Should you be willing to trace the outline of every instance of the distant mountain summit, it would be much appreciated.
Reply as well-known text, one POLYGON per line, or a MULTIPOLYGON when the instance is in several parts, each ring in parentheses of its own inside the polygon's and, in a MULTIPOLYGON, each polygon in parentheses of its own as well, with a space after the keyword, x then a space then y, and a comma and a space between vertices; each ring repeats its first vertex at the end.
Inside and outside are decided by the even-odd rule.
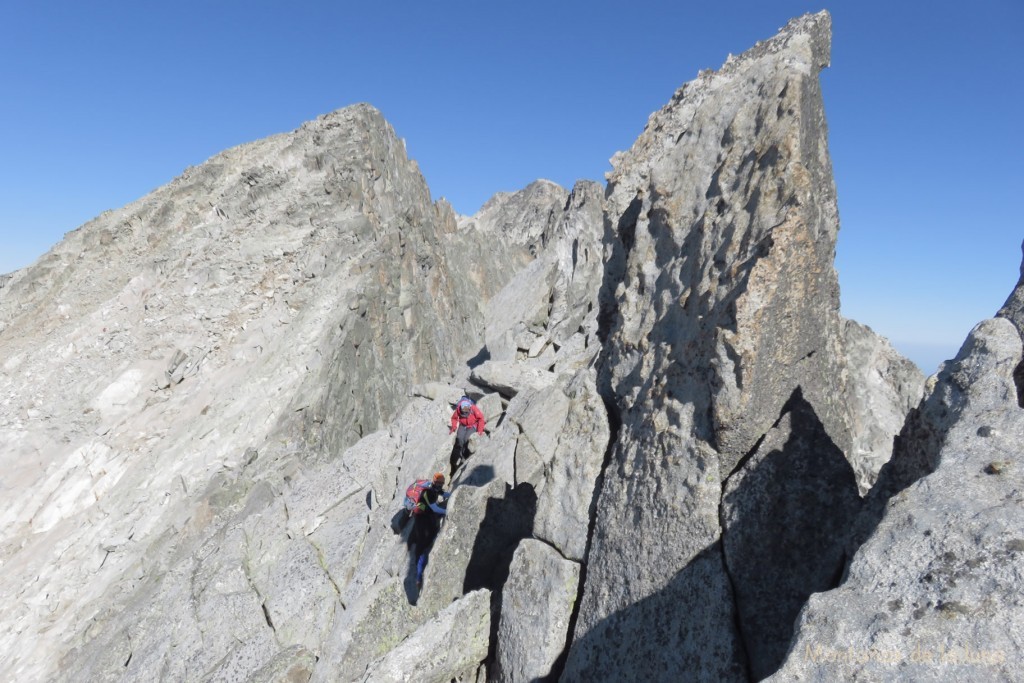
POLYGON ((1019 679, 1017 576, 1022 573, 1022 483, 1014 449, 1023 439, 1019 290, 997 318, 980 323, 957 356, 929 380, 869 329, 841 318, 834 259, 838 214, 818 72, 829 63, 830 17, 824 12, 795 19, 775 36, 680 88, 629 150, 616 154, 606 186, 583 180, 570 190, 545 180, 493 198, 471 217, 437 201, 393 130, 373 107, 355 104, 292 131, 225 151, 145 197, 81 226, 32 266, 0 278, 0 582, 0 677, 11 680, 280 681, 792 680, 1019 679), (444 473, 453 493, 419 587, 407 533, 390 528, 410 482, 444 473), (452 405, 466 393, 487 422, 463 465, 452 458, 452 405))

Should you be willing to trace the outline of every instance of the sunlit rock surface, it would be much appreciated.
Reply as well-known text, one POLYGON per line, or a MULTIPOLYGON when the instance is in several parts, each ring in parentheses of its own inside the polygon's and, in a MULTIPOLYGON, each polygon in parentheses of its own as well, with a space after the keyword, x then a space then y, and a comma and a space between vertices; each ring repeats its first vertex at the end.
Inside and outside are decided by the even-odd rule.
POLYGON ((846 579, 838 589, 812 596, 798 621, 796 636, 784 666, 772 680, 1017 680, 1021 674, 1019 654, 1024 646, 1024 612, 1019 589, 1024 573, 1024 479, 1020 459, 1020 445, 1024 440, 1024 411, 1018 402, 1014 371, 1021 361, 1021 338, 1010 321, 998 318, 981 322, 970 335, 956 358, 944 364, 929 395, 921 405, 922 417, 915 432, 906 436, 928 457, 914 460, 924 466, 910 478, 919 477, 887 501, 875 528, 851 561, 846 579))
POLYGON ((616 156, 609 180, 607 220, 612 228, 604 314, 608 335, 602 359, 602 380, 621 423, 598 499, 597 518, 580 612, 565 673, 570 680, 637 676, 646 680, 677 680, 682 670, 710 680, 740 680, 769 673, 779 662, 789 635, 788 623, 811 591, 829 588, 841 563, 846 525, 861 505, 849 459, 853 440, 834 254, 838 222, 818 73, 829 61, 830 27, 827 13, 795 19, 779 35, 680 88, 669 104, 653 115, 632 150, 616 156), (832 518, 826 527, 839 532, 817 537, 826 547, 800 546, 782 554, 769 551, 793 533, 792 521, 824 513, 832 518), (831 506, 804 493, 828 485, 837 490, 831 506), (768 585, 767 577, 786 574, 790 582, 768 585), (816 467, 802 464, 808 456, 817 456, 816 467))

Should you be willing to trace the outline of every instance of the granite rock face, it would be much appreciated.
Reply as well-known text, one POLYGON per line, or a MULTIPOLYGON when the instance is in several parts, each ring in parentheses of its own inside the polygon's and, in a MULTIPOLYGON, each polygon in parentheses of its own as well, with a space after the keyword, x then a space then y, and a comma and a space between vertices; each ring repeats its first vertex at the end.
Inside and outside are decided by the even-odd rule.
POLYGON ((653 115, 631 151, 616 156, 609 179, 607 219, 617 238, 611 245, 603 314, 607 332, 601 375, 621 422, 601 491, 582 604, 566 669, 567 680, 638 676, 648 680, 675 680, 685 670, 704 680, 742 680, 771 671, 758 661, 777 661, 788 637, 788 625, 809 591, 826 588, 842 559, 845 526, 860 505, 848 458, 853 443, 836 275, 832 265, 838 224, 818 75, 829 59, 829 17, 823 13, 793 21, 779 35, 682 87, 667 106, 653 115), (840 530, 823 553, 804 547, 776 555, 757 549, 785 542, 792 519, 824 512, 831 518, 824 528, 840 530), (804 494, 818 486, 818 475, 836 488, 835 506, 804 494), (766 591, 767 578, 790 571, 800 590, 780 584, 766 591), (829 463, 826 472, 801 472, 809 454, 829 463), (767 561, 787 563, 740 570, 733 562, 767 561), (784 519, 756 517, 778 510, 784 519), (794 433, 798 425, 814 431, 794 433))
MULTIPOLYGON (((573 357, 578 355, 570 343, 575 339, 583 342, 585 347, 596 348, 597 310, 596 294, 603 274, 603 199, 600 187, 595 183, 581 180, 569 194, 555 193, 550 183, 538 181, 524 191, 524 198, 532 197, 543 206, 548 203, 548 214, 534 219, 536 225, 547 224, 545 230, 538 235, 524 235, 522 240, 529 243, 539 257, 516 273, 509 285, 490 302, 486 323, 486 340, 489 360, 504 362, 519 360, 533 360, 532 366, 559 361, 559 351, 569 343, 573 357)), ((501 234, 511 229, 510 217, 518 221, 523 210, 522 203, 506 197, 500 202, 490 201, 481 211, 481 217, 471 224, 482 224, 501 234)))
POLYGON ((453 680, 476 680, 476 674, 487 657, 491 616, 489 591, 480 590, 469 593, 442 610, 434 620, 425 624, 382 658, 369 666, 362 680, 367 682, 416 680, 441 683, 453 680))
POLYGON ((1024 574, 1024 497, 1019 448, 1024 438, 1024 412, 1018 403, 1014 372, 1021 362, 1022 346, 1018 331, 1008 320, 998 318, 982 322, 974 329, 955 360, 945 363, 928 398, 922 404, 918 430, 905 436, 928 455, 915 461, 928 466, 915 474, 919 477, 887 500, 880 521, 854 556, 842 587, 812 597, 802 612, 789 656, 773 680, 1014 680, 1020 677, 1019 654, 1024 646, 1024 612, 1018 587, 1024 574))
MULTIPOLYGON (((452 347, 463 343, 464 328, 448 322, 447 309, 460 294, 414 257, 437 260, 443 255, 442 237, 455 229, 455 218, 429 203, 429 192, 388 125, 369 107, 355 107, 314 121, 295 132, 227 151, 138 202, 102 216, 73 233, 34 266, 15 273, 0 302, 0 339, 6 360, 0 382, 6 403, 2 418, 4 468, 11 467, 2 531, 5 578, 0 591, 13 606, 0 641, 16 655, 5 659, 7 674, 46 678, 34 665, 54 666, 55 637, 80 631, 96 617, 95 600, 117 601, 133 593, 193 531, 198 533, 231 496, 230 487, 287 470, 303 447, 296 437, 313 442, 305 453, 335 452, 385 423, 399 409, 409 378, 435 376, 454 363, 452 347), (324 381, 339 362, 346 368, 342 381, 324 381), (18 552, 19 537, 37 546, 33 552, 18 552), (46 609, 27 607, 46 596, 46 609)), ((175 592, 171 581, 156 593, 175 592)))
MULTIPOLYGON (((998 313, 1000 317, 1007 318, 1013 322, 1018 331, 1024 337, 1024 263, 1022 263, 1021 276, 1014 290, 998 313)), ((1024 361, 1015 371, 1014 377, 1018 390, 1018 402, 1024 407, 1024 361)), ((1021 249, 1024 250, 1024 244, 1021 249)))
POLYGON ((727 62, 719 72, 706 72, 681 88, 666 107, 653 115, 631 151, 616 156, 609 180, 609 213, 624 255, 624 271, 607 284, 618 290, 607 352, 611 387, 633 411, 649 404, 666 413, 674 402, 694 402, 695 429, 723 455, 720 470, 726 475, 774 422, 798 385, 844 453, 849 450, 850 430, 843 406, 845 391, 837 279, 833 264, 838 222, 818 73, 829 61, 830 31, 828 15, 818 14, 794 21, 778 36, 727 62))
POLYGON ((569 191, 545 180, 493 198, 474 217, 457 216, 430 192, 390 126, 368 105, 346 108, 282 135, 225 152, 136 203, 84 225, 33 266, 0 278, 0 485, 8 502, 0 510, 0 677, 15 680, 319 681, 748 680, 765 678, 939 678, 951 669, 850 667, 838 648, 872 652, 907 644, 906 631, 922 623, 923 648, 1005 658, 989 669, 968 661, 954 673, 974 678, 1017 677, 1020 487, 1012 449, 1020 440, 1019 290, 931 382, 923 400, 921 374, 868 329, 840 317, 833 259, 838 221, 818 75, 829 59, 829 16, 822 13, 794 20, 777 36, 681 88, 627 153, 616 155, 607 188, 582 180, 569 191), (454 488, 419 587, 409 527, 391 528, 409 482, 441 470, 454 488), (475 399, 488 420, 460 465, 448 429, 453 403, 465 393, 475 399))
POLYGON ((812 593, 835 587, 845 565, 845 540, 861 508, 853 470, 826 432, 809 405, 797 394, 773 428, 763 438, 749 460, 727 481, 720 511, 725 532, 723 545, 752 680, 760 680, 779 667, 788 649, 794 619, 812 593))
MULTIPOLYGON (((132 675, 189 679, 272 664, 283 651, 321 654, 344 610, 385 574, 405 572, 383 521, 367 524, 382 502, 391 503, 410 478, 444 468, 447 461, 447 398, 461 389, 438 390, 437 401, 408 402, 411 387, 467 373, 465 361, 485 348, 485 306, 546 242, 552 246, 551 262, 571 247, 558 246, 565 225, 579 232, 578 210, 565 206, 571 193, 542 182, 489 208, 495 224, 458 218, 444 203, 436 204, 401 142, 374 109, 360 105, 318 119, 293 132, 227 151, 129 207, 105 214, 74 232, 36 264, 6 278, 0 302, 2 462, 5 468, 0 593, 10 604, 0 633, 6 677, 48 678, 70 638, 73 653, 62 665, 67 674, 101 679, 128 662, 132 675), (236 615, 228 628, 215 625, 220 613, 236 615)), ((602 229, 597 219, 587 240, 599 243, 602 229)), ((575 270, 555 266, 552 277, 573 277, 575 270)))
POLYGON ((892 455, 894 438, 902 431, 904 419, 921 400, 924 388, 924 376, 914 364, 896 352, 886 340, 875 335, 869 328, 851 320, 844 320, 844 336, 848 371, 851 376, 849 396, 853 433, 853 454, 850 460, 856 474, 859 493, 864 496, 874 484, 882 467, 892 455))
POLYGON ((1024 637, 1020 628, 1022 607, 1017 588, 1024 572, 1020 534, 1024 518, 1018 448, 1024 433, 1021 385, 1022 339, 1015 314, 1022 290, 1020 282, 997 317, 978 324, 954 359, 943 364, 930 382, 926 396, 908 416, 890 460, 882 468, 857 525, 858 547, 841 588, 812 597, 803 611, 785 663, 776 676, 777 680, 839 678, 846 680, 1012 680, 1020 677, 1019 656, 1024 637))
MULTIPOLYGON (((1021 271, 1021 275, 1015 288, 1006 301, 998 313, 999 316, 1006 318, 1012 321, 1022 335, 1024 335, 1024 263, 1022 263, 1021 271)), ((1024 251, 1024 244, 1022 244, 1022 251, 1024 251)))
POLYGON ((578 588, 580 564, 562 558, 558 552, 541 542, 527 539, 519 545, 510 568, 510 578, 505 588, 498 644, 496 675, 501 680, 526 682, 545 679, 551 675, 553 666, 563 651, 568 633, 568 625, 578 588))

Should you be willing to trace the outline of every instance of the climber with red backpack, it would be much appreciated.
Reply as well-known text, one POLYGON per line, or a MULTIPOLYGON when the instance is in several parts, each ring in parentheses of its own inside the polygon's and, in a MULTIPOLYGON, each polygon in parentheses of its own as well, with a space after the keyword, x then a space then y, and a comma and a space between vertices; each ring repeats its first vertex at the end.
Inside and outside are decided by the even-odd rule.
POLYGON ((451 417, 450 434, 455 433, 456 437, 451 459, 451 465, 453 473, 458 466, 468 458, 468 443, 472 433, 483 434, 485 427, 485 419, 482 412, 472 399, 464 395, 458 401, 451 417))
POLYGON ((416 556, 416 585, 418 590, 422 585, 423 572, 426 566, 428 553, 440 529, 440 518, 447 514, 446 505, 451 492, 444 492, 445 476, 439 472, 434 474, 432 480, 418 480, 409 486, 406 493, 405 508, 408 516, 413 519, 413 527, 408 540, 409 546, 416 556))

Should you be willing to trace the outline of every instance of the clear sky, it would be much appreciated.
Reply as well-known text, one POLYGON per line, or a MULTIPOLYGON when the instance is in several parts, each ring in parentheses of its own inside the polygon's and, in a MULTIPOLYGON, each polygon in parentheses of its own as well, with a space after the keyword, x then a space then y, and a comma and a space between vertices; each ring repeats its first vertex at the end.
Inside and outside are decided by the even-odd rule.
POLYGON ((419 163, 435 197, 445 196, 460 213, 471 214, 493 193, 518 189, 541 177, 569 187, 579 178, 602 180, 613 152, 630 147, 652 111, 661 107, 682 83, 770 36, 792 16, 827 8, 833 16, 833 64, 822 76, 842 226, 837 256, 844 315, 870 325, 930 373, 943 358, 952 357, 973 325, 997 311, 1018 279, 1022 239, 1024 68, 1024 3, 1020 0, 901 2, 894 0, 837 0, 830 5, 799 0, 665 1, 374 2, 190 0, 170 2, 2 0, 0 21, 0 274, 28 265, 73 229, 103 211, 129 203, 228 147, 295 128, 316 116, 356 102, 370 102, 384 113, 419 163))

